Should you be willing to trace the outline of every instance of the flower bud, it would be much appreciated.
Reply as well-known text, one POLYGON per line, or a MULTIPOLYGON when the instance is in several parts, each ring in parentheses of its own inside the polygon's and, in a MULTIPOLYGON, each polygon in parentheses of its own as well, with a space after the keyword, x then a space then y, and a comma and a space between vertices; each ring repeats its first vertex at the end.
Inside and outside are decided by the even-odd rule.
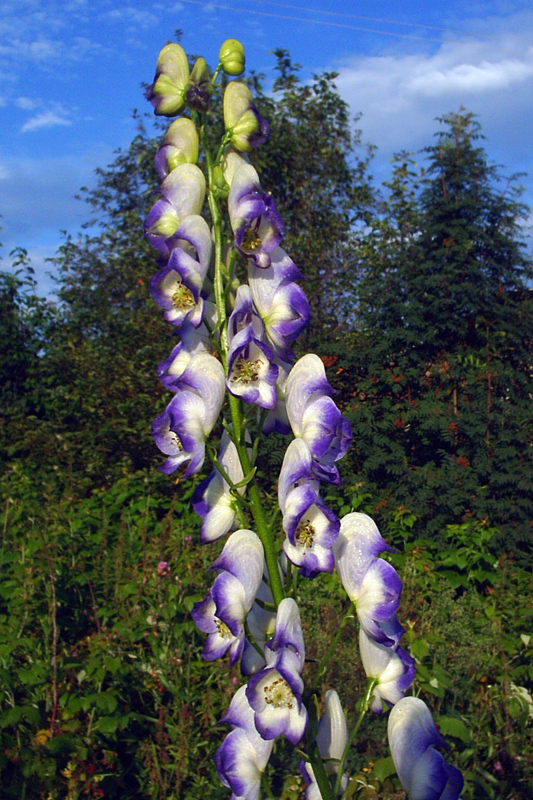
POLYGON ((206 112, 209 107, 211 97, 213 93, 213 87, 210 80, 209 70, 204 58, 201 57, 196 60, 190 75, 186 91, 186 101, 188 107, 202 113, 206 112))
POLYGON ((163 179, 174 169, 184 163, 196 164, 198 157, 198 134, 195 126, 190 119, 183 117, 174 121, 169 127, 162 144, 155 158, 155 162, 159 175, 163 179))
POLYGON ((237 150, 243 152, 250 152, 253 147, 265 141, 268 135, 268 123, 258 112, 253 101, 250 90, 245 84, 235 81, 228 84, 225 91, 223 104, 225 128, 231 135, 231 145, 237 150))
POLYGON ((180 113, 185 105, 185 91, 189 75, 189 68, 186 53, 180 45, 173 43, 167 45, 161 50, 157 60, 154 82, 146 91, 146 97, 154 105, 155 115, 174 116, 180 113))
POLYGON ((219 54, 219 61, 225 73, 232 76, 237 76, 243 73, 245 66, 245 58, 244 49, 241 43, 234 39, 228 39, 221 46, 219 54))

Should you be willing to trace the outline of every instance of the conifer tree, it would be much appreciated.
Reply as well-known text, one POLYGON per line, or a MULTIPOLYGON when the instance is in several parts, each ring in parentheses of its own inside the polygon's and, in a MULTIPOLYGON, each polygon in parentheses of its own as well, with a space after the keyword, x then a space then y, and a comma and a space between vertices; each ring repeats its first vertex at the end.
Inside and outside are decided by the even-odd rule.
POLYGON ((530 288, 531 264, 525 254, 520 226, 526 214, 516 177, 504 181, 496 167, 489 164, 485 150, 480 145, 480 125, 471 114, 462 110, 438 120, 444 125, 433 146, 427 148, 428 169, 417 192, 418 180, 404 156, 398 161, 390 188, 390 204, 365 243, 366 273, 358 295, 358 331, 351 356, 355 361, 345 374, 347 387, 352 381, 351 404, 355 429, 354 466, 381 496, 381 508, 392 513, 403 504, 419 517, 419 531, 442 536, 446 524, 475 519, 501 530, 500 546, 528 548, 530 540, 529 520, 533 510, 532 431, 530 409, 533 381, 531 340, 532 308, 530 288))

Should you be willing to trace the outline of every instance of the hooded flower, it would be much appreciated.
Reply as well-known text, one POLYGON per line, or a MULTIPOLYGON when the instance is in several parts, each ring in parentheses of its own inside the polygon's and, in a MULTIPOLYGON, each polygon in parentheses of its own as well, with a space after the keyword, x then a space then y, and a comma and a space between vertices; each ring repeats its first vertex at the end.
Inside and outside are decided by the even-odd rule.
MULTIPOLYGON (((196 512, 203 520, 201 531, 201 542, 204 543, 216 540, 227 533, 235 526, 236 518, 235 505, 237 501, 231 492, 228 483, 216 468, 208 477, 197 486, 193 494, 192 503, 196 512)), ((218 461, 232 483, 237 484, 244 476, 235 444, 230 439, 228 433, 224 431, 221 440, 218 456, 218 461)), ((244 486, 239 491, 240 495, 244 493, 244 486)))
POLYGON ((174 472, 179 466, 187 464, 183 477, 188 477, 196 473, 203 464, 205 456, 205 442, 217 419, 222 406, 225 390, 225 380, 223 367, 217 359, 206 353, 198 353, 190 361, 178 380, 175 395, 163 413, 156 418, 152 425, 152 432, 157 446, 168 457, 160 470, 168 474, 174 472))
POLYGON ((146 90, 146 97, 152 103, 156 115, 174 116, 180 113, 185 105, 185 90, 187 85, 189 74, 187 55, 181 46, 175 43, 170 43, 161 50, 157 59, 155 76, 153 84, 146 90))
MULTIPOLYGON (((317 738, 317 743, 320 755, 325 762, 324 766, 327 773, 335 775, 339 772, 339 763, 343 755, 348 739, 347 725, 338 694, 335 690, 327 690, 324 700, 324 713, 320 720, 317 738)), ((300 769, 305 780, 308 785, 306 791, 305 800, 322 800, 322 795, 315 779, 313 768, 309 762, 300 762, 300 769)), ((339 797, 345 792, 348 784, 348 775, 343 775, 339 791, 339 797)))
POLYGON ((250 152, 253 148, 266 141, 269 131, 268 121, 260 115, 255 105, 249 88, 241 82, 233 81, 228 84, 224 93, 223 108, 225 129, 231 134, 230 144, 238 151, 250 152))
POLYGON ((270 344, 279 358, 289 362, 294 356, 287 343, 295 340, 298 336, 309 324, 310 312, 309 304, 305 293, 294 281, 303 277, 297 267, 282 249, 278 247, 271 252, 271 265, 265 269, 258 268, 250 261, 249 270, 249 283, 254 305, 263 322, 266 335, 270 344))
POLYGON ((305 657, 305 651, 298 608, 293 598, 285 598, 279 604, 274 635, 265 647, 266 667, 251 677, 247 685, 246 696, 254 712, 254 722, 257 730, 264 739, 272 739, 283 734, 295 745, 302 739, 307 722, 307 712, 302 702, 303 682, 300 676, 305 657))
POLYGON ((230 663, 234 664, 241 656, 244 645, 244 623, 255 599, 262 580, 264 565, 264 557, 263 548, 258 536, 250 530, 240 530, 233 533, 228 539, 220 556, 212 566, 219 572, 207 597, 202 601, 195 604, 192 611, 192 616, 199 629, 208 634, 202 657, 209 661, 219 658, 229 649, 230 653, 230 663))
POLYGON ((374 688, 370 708, 377 713, 382 713, 382 700, 391 706, 398 702, 412 683, 415 673, 414 659, 402 648, 398 646, 387 646, 377 642, 366 634, 365 630, 361 626, 359 634, 359 643, 361 658, 367 677, 375 679, 377 682, 374 688))
POLYGON ((211 259, 212 243, 210 230, 204 219, 198 215, 190 215, 185 218, 176 232, 176 245, 172 251, 167 265, 152 278, 150 288, 155 302, 165 310, 164 316, 167 321, 179 326, 186 320, 196 327, 203 321, 204 301, 200 294, 211 259))
POLYGON ((438 731, 427 706, 420 698, 410 696, 399 700, 390 712, 388 723, 388 736, 391 753, 398 776, 410 800, 458 800, 463 786, 463 778, 460 771, 455 767, 446 763, 435 747, 447 747, 446 742, 438 731))
POLYGON ((313 354, 307 354, 298 360, 291 369, 285 387, 287 414, 294 435, 306 443, 311 453, 314 463, 314 470, 318 479, 333 483, 339 483, 340 479, 335 462, 345 455, 352 436, 349 423, 343 416, 330 396, 332 389, 326 377, 324 366, 320 358, 313 354))
POLYGON ((286 451, 278 483, 278 496, 280 508, 283 515, 283 528, 287 536, 283 545, 284 552, 293 564, 297 565, 304 576, 313 577, 319 571, 332 572, 334 564, 332 547, 338 536, 340 524, 335 514, 326 507, 318 491, 319 485, 314 474, 310 451, 303 440, 295 439, 290 444, 286 451))
POLYGON ((233 792, 230 800, 259 800, 261 777, 269 760, 273 746, 273 740, 264 740, 254 727, 254 710, 250 707, 246 694, 246 687, 242 686, 233 697, 229 709, 220 722, 232 725, 233 730, 227 735, 223 743, 214 756, 215 763, 221 782, 233 792))
POLYGON ((283 223, 272 197, 261 188, 256 170, 249 164, 243 163, 233 173, 228 202, 228 207, 231 224, 235 235, 235 245, 238 250, 260 268, 267 268, 271 262, 271 253, 280 243, 283 231, 283 223))
POLYGON ((193 122, 185 116, 176 120, 169 126, 161 146, 158 150, 155 159, 156 168, 161 179, 165 179, 172 170, 184 163, 196 164, 198 157, 198 149, 199 145, 197 129, 193 122))
POLYGON ((206 186, 204 174, 195 164, 183 163, 171 170, 160 186, 160 191, 163 196, 154 205, 147 216, 144 225, 146 237, 150 242, 164 257, 168 257, 176 242, 175 237, 180 225, 185 218, 191 215, 199 215, 202 210, 206 186))
POLYGON ((254 403, 263 408, 272 409, 276 404, 276 391, 275 386, 278 375, 278 368, 274 361, 272 352, 268 345, 262 341, 263 325, 253 305, 250 289, 247 285, 240 285, 237 292, 234 308, 228 323, 229 347, 227 388, 233 395, 242 397, 246 403, 254 403))
POLYGON ((390 646, 395 643, 395 637, 388 635, 386 625, 394 616, 398 606, 402 583, 394 568, 387 562, 377 557, 381 552, 393 549, 386 544, 373 520, 365 514, 355 512, 347 515, 341 519, 339 536, 334 546, 335 565, 344 588, 350 600, 355 603, 359 622, 367 634, 376 641, 390 646))

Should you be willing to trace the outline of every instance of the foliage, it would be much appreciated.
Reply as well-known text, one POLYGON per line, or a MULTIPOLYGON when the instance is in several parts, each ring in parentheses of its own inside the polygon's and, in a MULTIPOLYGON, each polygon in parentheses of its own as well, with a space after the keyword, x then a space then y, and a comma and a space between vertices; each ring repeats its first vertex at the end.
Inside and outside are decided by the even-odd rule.
POLYGON ((337 384, 343 393, 354 428, 356 446, 352 448, 352 469, 368 486, 375 499, 374 511, 388 520, 400 506, 416 512, 418 533, 437 535, 447 524, 483 520, 500 531, 495 552, 512 548, 525 559, 531 548, 530 522, 533 504, 530 397, 533 390, 531 334, 533 308, 530 288, 531 262, 523 253, 520 226, 526 211, 519 201, 520 189, 514 177, 505 184, 497 169, 488 164, 485 151, 478 146, 479 126, 470 113, 462 112, 442 118, 436 145, 427 149, 429 160, 426 174, 418 177, 407 154, 399 155, 382 216, 374 219, 371 233, 361 238, 359 250, 363 276, 351 312, 358 328, 347 341, 345 336, 329 349, 338 370, 337 384))

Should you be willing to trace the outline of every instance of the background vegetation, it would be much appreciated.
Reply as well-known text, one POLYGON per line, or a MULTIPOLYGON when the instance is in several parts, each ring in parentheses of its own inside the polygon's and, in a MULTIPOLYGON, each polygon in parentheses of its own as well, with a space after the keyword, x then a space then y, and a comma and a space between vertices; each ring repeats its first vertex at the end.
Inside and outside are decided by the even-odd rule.
MULTIPOLYGON (((323 74, 304 86, 286 51, 278 51, 275 92, 267 96, 258 76, 251 76, 261 109, 271 122, 271 139, 254 155, 264 186, 273 192, 286 223, 285 247, 305 273, 314 319, 301 349, 320 353, 355 432, 341 490, 327 499, 341 513, 359 509, 373 515, 397 553, 393 557, 405 581, 401 616, 407 645, 419 664, 415 690, 429 703, 468 781, 463 798, 532 798, 533 650, 531 571, 533 486, 531 398, 533 393, 531 263, 522 240, 527 209, 521 204, 519 183, 488 162, 478 121, 464 109, 444 116, 419 168, 410 153, 399 153, 384 186, 375 186, 371 174, 372 147, 364 145, 334 87, 335 74, 323 74)), ((171 349, 172 337, 151 300, 147 286, 155 269, 154 256, 141 231, 157 182, 152 162, 159 134, 139 119, 138 136, 99 175, 95 191, 82 190, 90 209, 87 226, 99 233, 66 238, 50 267, 57 281, 57 302, 39 297, 25 252, 17 251, 0 276, 0 433, 2 541, 0 547, 0 780, 5 798, 172 798, 227 797, 210 761, 222 735, 214 726, 240 679, 225 663, 206 664, 199 658, 203 643, 190 618, 190 608, 205 593, 205 574, 217 548, 198 546, 198 521, 190 508, 191 482, 175 484, 156 470, 160 457, 150 438, 149 423, 166 403, 154 369, 171 349)), ((369 719, 353 758, 349 797, 403 797, 386 751, 385 719, 369 719)), ((311 660, 322 652, 344 606, 333 575, 299 587, 311 660)), ((343 685, 347 711, 352 715, 363 679, 352 629, 323 685, 343 685)), ((302 782, 282 776, 287 757, 280 744, 271 765, 275 797, 303 798, 302 782)), ((277 438, 263 461, 262 475, 277 474, 285 444, 277 438)), ((215 101, 212 126, 220 124, 215 101)))

